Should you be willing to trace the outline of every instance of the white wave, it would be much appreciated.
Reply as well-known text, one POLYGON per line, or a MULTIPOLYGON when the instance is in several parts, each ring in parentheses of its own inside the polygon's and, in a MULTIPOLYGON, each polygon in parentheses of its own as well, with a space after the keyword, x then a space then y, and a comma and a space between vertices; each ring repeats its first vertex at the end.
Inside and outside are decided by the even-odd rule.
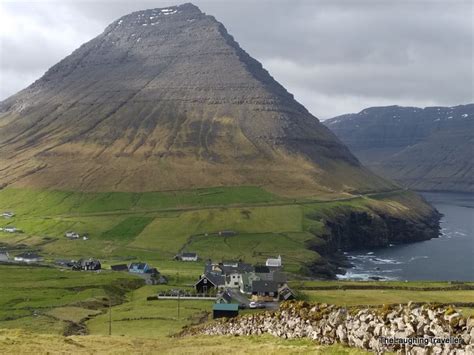
POLYGON ((375 273, 365 272, 356 273, 351 270, 348 270, 344 275, 340 274, 336 275, 337 279, 342 280, 366 281, 370 281, 374 278, 379 278, 384 281, 399 280, 395 277, 392 277, 375 273))
POLYGON ((414 260, 426 259, 430 257, 426 256, 414 256, 416 257, 412 257, 407 261, 409 262, 416 261, 414 260))
POLYGON ((387 264, 394 265, 403 264, 403 262, 395 260, 396 259, 387 259, 377 258, 373 258, 371 261, 376 264, 387 264))

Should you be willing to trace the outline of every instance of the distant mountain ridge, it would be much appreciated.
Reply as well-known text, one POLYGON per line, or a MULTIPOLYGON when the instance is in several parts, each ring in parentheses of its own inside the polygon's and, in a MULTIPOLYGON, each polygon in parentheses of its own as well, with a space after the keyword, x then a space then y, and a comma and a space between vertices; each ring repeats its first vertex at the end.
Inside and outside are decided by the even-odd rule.
POLYGON ((223 25, 191 4, 134 12, 119 19, 108 26, 103 33, 86 43, 51 68, 32 85, 0 103, 0 186, 9 186, 91 191, 154 191, 228 185, 256 185, 287 194, 301 195, 391 189, 393 184, 375 175, 365 168, 335 136, 288 93, 286 89, 274 80, 258 61, 249 56, 227 32, 223 25))
POLYGON ((351 150, 363 163, 377 173, 394 180, 412 189, 440 191, 459 191, 474 192, 474 104, 449 107, 431 107, 423 108, 392 106, 367 108, 356 114, 348 114, 335 117, 324 122, 351 150))

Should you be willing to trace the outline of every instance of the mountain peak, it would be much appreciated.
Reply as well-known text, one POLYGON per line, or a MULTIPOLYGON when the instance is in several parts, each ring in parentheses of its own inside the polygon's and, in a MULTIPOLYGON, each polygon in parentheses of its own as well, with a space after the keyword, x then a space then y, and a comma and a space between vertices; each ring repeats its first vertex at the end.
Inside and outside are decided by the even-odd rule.
POLYGON ((116 29, 121 26, 121 28, 129 28, 141 26, 145 27, 158 25, 163 22, 184 21, 192 22, 200 17, 205 16, 205 14, 196 6, 190 3, 186 3, 181 5, 150 9, 138 11, 124 16, 112 23, 109 27, 111 30, 116 29))
POLYGON ((103 33, 83 45, 50 69, 30 87, 0 103, 0 165, 7 168, 0 170, 0 184, 9 184, 69 189, 139 191, 245 184, 275 187, 287 193, 304 190, 321 191, 358 190, 371 186, 386 186, 386 182, 367 172, 343 145, 251 56, 242 49, 221 23, 191 4, 135 12, 122 17, 108 26, 103 33))

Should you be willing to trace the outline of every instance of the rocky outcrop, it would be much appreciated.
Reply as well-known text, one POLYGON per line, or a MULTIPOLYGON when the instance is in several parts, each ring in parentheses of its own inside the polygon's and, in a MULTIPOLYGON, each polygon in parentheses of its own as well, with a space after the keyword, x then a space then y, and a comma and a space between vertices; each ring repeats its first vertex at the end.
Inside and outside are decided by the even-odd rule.
POLYGON ((340 343, 359 348, 378 352, 395 351, 400 353, 423 354, 472 354, 474 350, 474 319, 464 317, 452 307, 437 307, 432 305, 414 306, 410 304, 376 309, 365 308, 357 310, 323 304, 311 304, 304 302, 284 302, 278 312, 257 313, 209 323, 199 327, 185 330, 182 335, 196 334, 240 336, 270 334, 274 336, 288 339, 301 338, 310 338, 321 344, 329 344, 340 343))
POLYGON ((426 218, 417 220, 403 218, 398 218, 390 215, 351 211, 348 215, 339 215, 335 219, 326 221, 327 239, 326 247, 328 252, 337 250, 350 251, 364 248, 385 247, 391 244, 400 244, 421 241, 439 237, 439 222, 440 214, 434 210, 432 214, 426 218))
POLYGON ((325 233, 321 235, 315 232, 318 237, 322 238, 324 242, 313 243, 309 242, 307 247, 318 252, 323 257, 315 263, 308 265, 309 274, 322 278, 335 278, 337 274, 344 273, 344 269, 351 266, 342 252, 368 248, 387 247, 391 244, 401 244, 427 240, 438 237, 440 229, 439 223, 441 215, 435 208, 424 216, 410 217, 403 217, 375 211, 362 211, 354 209, 349 209, 323 221, 325 226, 325 233))

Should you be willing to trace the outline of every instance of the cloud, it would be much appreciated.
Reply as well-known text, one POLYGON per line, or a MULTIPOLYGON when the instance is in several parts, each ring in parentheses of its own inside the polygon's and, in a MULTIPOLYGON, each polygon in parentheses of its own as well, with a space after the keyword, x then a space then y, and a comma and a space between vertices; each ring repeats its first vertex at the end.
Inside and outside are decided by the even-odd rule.
MULTIPOLYGON (((340 114, 357 111, 369 106, 394 104, 415 106, 438 105, 454 105, 473 101, 473 4, 470 0, 432 1, 425 0, 405 1, 372 0, 334 1, 286 0, 276 1, 213 1, 199 0, 194 2, 203 11, 214 16, 226 26, 228 30, 248 53, 263 63, 264 67, 315 115, 323 119, 340 114)), ((150 8, 174 5, 174 1, 70 1, 57 2, 2 2, 0 14, 0 100, 27 86, 49 68, 84 42, 99 34, 112 21, 130 12, 150 8)))

